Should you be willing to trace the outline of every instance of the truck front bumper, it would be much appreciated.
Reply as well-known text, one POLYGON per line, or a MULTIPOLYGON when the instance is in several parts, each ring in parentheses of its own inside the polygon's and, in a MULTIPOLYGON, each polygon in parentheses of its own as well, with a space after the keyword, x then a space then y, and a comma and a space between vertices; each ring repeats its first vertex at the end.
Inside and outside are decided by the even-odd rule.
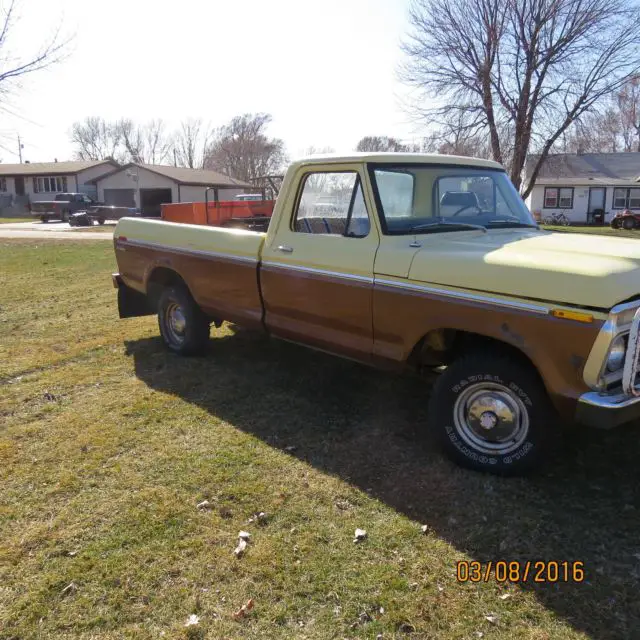
POLYGON ((588 426, 605 429, 613 428, 625 423, 631 422, 640 419, 640 397, 634 397, 627 395, 622 392, 610 394, 603 394, 592 390, 579 397, 576 413, 576 421, 588 426))

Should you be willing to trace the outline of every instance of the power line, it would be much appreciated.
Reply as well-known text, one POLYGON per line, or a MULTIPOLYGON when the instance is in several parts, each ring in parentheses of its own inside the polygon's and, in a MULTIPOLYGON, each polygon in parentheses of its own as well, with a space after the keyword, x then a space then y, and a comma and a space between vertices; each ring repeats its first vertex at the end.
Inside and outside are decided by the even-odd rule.
POLYGON ((36 127, 43 128, 44 125, 28 118, 22 114, 15 112, 7 106, 7 104, 0 104, 0 112, 4 112, 9 115, 23 121, 36 127))
POLYGON ((0 149, 12 155, 16 155, 16 153, 14 149, 13 151, 0 144, 0 149))

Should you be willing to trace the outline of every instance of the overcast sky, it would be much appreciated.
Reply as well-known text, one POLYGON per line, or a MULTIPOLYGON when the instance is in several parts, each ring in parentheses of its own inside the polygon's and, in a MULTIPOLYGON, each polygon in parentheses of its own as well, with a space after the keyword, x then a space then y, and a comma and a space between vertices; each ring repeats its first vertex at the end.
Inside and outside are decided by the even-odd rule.
POLYGON ((162 117, 171 127, 186 117, 201 117, 217 127, 240 113, 261 111, 274 115, 270 133, 283 138, 292 157, 302 154, 309 146, 334 148, 338 152, 351 150, 363 135, 391 135, 411 140, 417 133, 402 107, 406 92, 397 79, 397 67, 402 55, 398 45, 406 28, 406 0, 184 0, 177 2, 151 0, 20 0, 21 21, 12 34, 11 51, 23 53, 34 47, 58 25, 75 36, 68 59, 62 64, 24 79, 24 87, 10 98, 9 106, 17 115, 2 114, 0 159, 4 162, 17 162, 17 145, 13 136, 19 131, 24 141, 24 158, 33 162, 69 159, 73 153, 68 134, 72 123, 92 114, 114 119, 127 116, 140 122, 162 117))

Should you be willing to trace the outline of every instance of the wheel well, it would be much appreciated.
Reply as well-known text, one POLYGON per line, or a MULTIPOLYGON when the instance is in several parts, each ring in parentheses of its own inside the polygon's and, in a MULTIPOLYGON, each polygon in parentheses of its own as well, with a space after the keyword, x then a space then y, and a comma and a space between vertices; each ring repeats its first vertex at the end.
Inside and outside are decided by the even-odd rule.
MULTIPOLYGON (((146 293, 149 304, 152 309, 156 309, 160 296, 165 288, 177 286, 182 287, 193 297, 187 284, 181 276, 174 270, 164 267, 156 267, 151 273, 147 281, 146 293)), ((218 327, 222 325, 223 320, 216 316, 209 319, 218 327)))
POLYGON ((454 329, 441 328, 432 330, 422 337, 413 348, 408 360, 409 364, 417 368, 446 366, 466 352, 480 348, 494 349, 507 354, 513 358, 528 363, 537 373, 537 368, 528 355, 513 345, 485 335, 454 329))
POLYGON ((147 281, 147 295, 152 308, 155 308, 163 289, 172 286, 181 286, 188 290, 187 284, 179 274, 171 269, 163 267, 156 267, 151 273, 147 281))

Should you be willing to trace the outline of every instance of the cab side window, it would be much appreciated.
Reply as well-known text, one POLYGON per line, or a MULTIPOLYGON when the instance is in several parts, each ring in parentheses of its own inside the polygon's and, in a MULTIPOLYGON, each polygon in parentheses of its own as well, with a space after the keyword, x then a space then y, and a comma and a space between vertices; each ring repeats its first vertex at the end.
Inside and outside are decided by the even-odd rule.
POLYGON ((359 175, 355 172, 316 172, 305 175, 294 218, 293 230, 302 233, 363 237, 369 234, 370 224, 364 200, 359 175))

